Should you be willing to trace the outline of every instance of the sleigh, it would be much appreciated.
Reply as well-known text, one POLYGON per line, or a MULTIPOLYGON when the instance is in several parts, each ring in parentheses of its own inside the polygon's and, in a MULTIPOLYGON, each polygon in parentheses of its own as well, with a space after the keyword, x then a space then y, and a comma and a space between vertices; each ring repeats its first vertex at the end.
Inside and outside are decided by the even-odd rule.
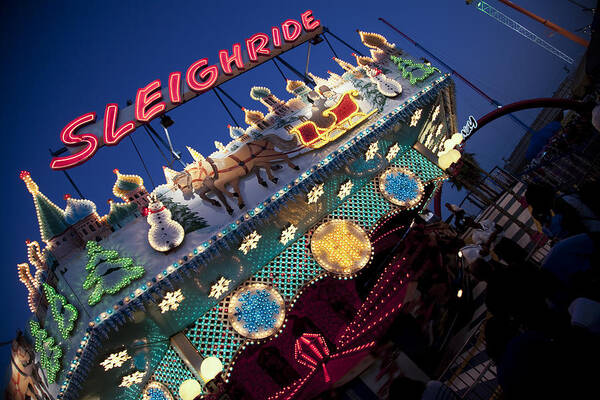
POLYGON ((336 139, 364 121, 373 114, 377 110, 374 110, 367 114, 361 111, 355 99, 358 95, 357 91, 353 90, 345 93, 338 101, 336 105, 323 111, 323 116, 326 117, 334 116, 334 121, 328 128, 320 128, 312 121, 306 121, 293 128, 290 133, 296 135, 302 144, 313 149, 319 148, 336 139))

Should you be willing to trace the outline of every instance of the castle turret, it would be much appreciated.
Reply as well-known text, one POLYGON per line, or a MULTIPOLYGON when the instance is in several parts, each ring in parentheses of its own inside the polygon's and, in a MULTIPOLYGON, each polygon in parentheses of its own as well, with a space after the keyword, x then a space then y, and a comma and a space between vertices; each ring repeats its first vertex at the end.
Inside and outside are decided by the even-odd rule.
POLYGON ((308 95, 311 90, 304 82, 296 80, 288 80, 287 82, 286 89, 287 91, 300 99, 306 104, 311 104, 308 100, 308 95))
POLYGON ((267 107, 269 111, 279 116, 281 116, 289 112, 289 110, 285 103, 274 95, 271 92, 268 88, 264 87, 257 87, 252 88, 250 92, 250 97, 255 100, 259 101, 267 107))
POLYGON ((53 203, 43 194, 39 191, 39 187, 33 180, 28 171, 22 171, 19 176, 25 183, 28 190, 33 197, 35 207, 39 225, 41 238, 46 243, 48 250, 52 252, 53 256, 58 260, 62 259, 83 246, 83 242, 79 236, 70 228, 69 224, 66 220, 65 212, 59 207, 53 203))
POLYGON ((122 199, 127 203, 136 203, 140 212, 149 205, 149 194, 143 185, 143 179, 137 175, 131 175, 121 174, 118 169, 112 171, 117 175, 117 179, 113 187, 113 194, 122 199))
POLYGON ((97 212, 95 203, 86 199, 74 199, 68 193, 65 197, 67 204, 65 211, 65 219, 67 222, 85 242, 90 240, 99 241, 108 236, 112 232, 109 225, 104 218, 100 217, 97 212))
POLYGON ((264 119, 264 115, 261 111, 250 110, 243 108, 245 115, 245 122, 251 126, 257 128, 261 130, 265 129, 269 126, 268 122, 264 119))

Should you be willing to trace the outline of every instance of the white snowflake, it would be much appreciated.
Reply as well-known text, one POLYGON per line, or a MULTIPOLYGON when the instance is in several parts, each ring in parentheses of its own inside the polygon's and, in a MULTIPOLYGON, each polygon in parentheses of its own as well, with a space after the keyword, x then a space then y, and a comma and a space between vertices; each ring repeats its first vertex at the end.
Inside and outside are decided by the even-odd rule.
POLYGON ((324 184, 320 184, 315 186, 309 191, 307 195, 308 201, 309 204, 314 203, 316 203, 320 197, 324 194, 324 184))
POLYGON ((388 161, 389 162, 395 158, 398 153, 400 149, 400 147, 396 142, 394 145, 390 147, 386 156, 386 158, 388 161))
POLYGON ((158 304, 161 309, 161 314, 171 310, 176 310, 180 304, 185 298, 182 293, 180 288, 178 290, 171 292, 167 292, 164 298, 161 303, 158 304))
POLYGON ((211 290, 209 296, 210 297, 218 298, 228 290, 231 282, 231 280, 226 279, 222 276, 216 283, 211 286, 211 290))
POLYGON ((127 354, 127 349, 117 353, 110 354, 104 361, 100 363, 104 368, 105 371, 109 370, 113 368, 120 367, 124 364, 125 360, 126 361, 132 358, 127 354))
POLYGON ((365 157, 366 161, 368 161, 374 158, 377 153, 379 148, 378 143, 378 141, 374 141, 369 147, 366 153, 365 152, 365 157))
POLYGON ((411 118, 411 121, 410 125, 411 127, 416 126, 421 117, 422 111, 422 109, 418 109, 413 115, 411 118))
POLYGON ((257 245, 259 241, 262 236, 260 235, 255 231, 253 231, 253 232, 244 238, 239 248, 239 250, 246 254, 252 249, 258 248, 257 247, 257 245))
POLYGON ((120 387, 130 387, 131 385, 141 383, 143 378, 145 374, 145 372, 137 371, 129 375, 127 375, 123 377, 121 382, 120 387))
POLYGON ((436 108, 435 108, 431 118, 431 121, 434 122, 439 114, 440 110, 440 105, 437 105, 436 108))
POLYGON ((349 180, 342 184, 339 191, 337 195, 340 199, 344 199, 346 197, 350 194, 353 187, 354 186, 351 180, 349 180))
POLYGON ((285 245, 286 244, 293 239, 296 233, 297 229, 292 223, 291 225, 283 230, 280 239, 280 243, 284 244, 285 245))

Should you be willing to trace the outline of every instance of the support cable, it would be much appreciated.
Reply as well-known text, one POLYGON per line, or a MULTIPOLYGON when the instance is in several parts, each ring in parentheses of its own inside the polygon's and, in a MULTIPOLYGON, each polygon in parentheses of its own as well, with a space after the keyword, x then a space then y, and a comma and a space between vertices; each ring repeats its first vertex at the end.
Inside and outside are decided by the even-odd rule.
MULTIPOLYGON (((81 199, 85 199, 84 195, 82 193, 71 177, 66 170, 62 170, 62 171, 67 179, 69 181, 80 197, 81 199)), ((50 148, 49 151, 51 155, 51 156, 55 157, 67 151, 68 151, 66 147, 63 147, 55 152, 53 152, 50 148)))
POLYGON ((219 86, 217 86, 216 89, 218 91, 226 97, 233 103, 241 110, 245 107, 242 106, 226 92, 219 86))
POLYGON ((279 66, 275 60, 275 58, 273 58, 271 59, 274 64, 281 75, 286 82, 288 80, 284 73, 279 66))
POLYGON ((154 182, 146 165, 132 137, 132 135, 127 136, 129 137, 134 148, 139 157, 142 164, 149 178, 153 188, 155 187, 155 186, 154 182))
POLYGON ((285 66, 296 75, 302 79, 305 83, 313 88, 317 85, 316 84, 312 78, 303 74, 279 56, 274 57, 285 66))
POLYGON ((147 134, 159 152, 165 160, 168 165, 170 165, 172 162, 166 156, 154 138, 149 130, 145 124, 144 126, 145 130, 147 134))
POLYGON ((215 94, 222 105, 225 109, 228 114, 232 120, 234 124, 234 126, 240 126, 227 106, 224 102, 219 94, 213 89, 213 93, 215 94))
POLYGON ((333 33, 326 27, 324 27, 323 30, 324 33, 328 33, 329 34, 347 47, 351 49, 355 53, 361 56, 364 56, 364 54, 358 50, 353 47, 342 39, 333 33))
POLYGON ((332 52, 335 57, 338 58, 339 58, 337 54, 329 41, 326 35, 324 34, 322 35, 332 52))

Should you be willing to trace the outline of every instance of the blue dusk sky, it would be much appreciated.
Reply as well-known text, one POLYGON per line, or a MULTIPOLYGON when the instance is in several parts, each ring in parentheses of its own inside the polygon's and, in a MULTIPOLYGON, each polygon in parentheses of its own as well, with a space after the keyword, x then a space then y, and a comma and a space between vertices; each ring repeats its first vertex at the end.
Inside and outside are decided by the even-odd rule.
MULTIPOLYGON (((6 308, 0 330, 0 342, 10 340, 18 328, 23 329, 30 316, 25 287, 18 281, 16 264, 27 260, 25 239, 40 240, 39 229, 31 196, 18 176, 19 170, 28 170, 44 194, 61 207, 65 207, 64 194, 78 195, 62 173, 50 170, 48 149, 62 148, 58 133, 70 120, 94 110, 101 120, 106 103, 117 103, 123 107, 128 99, 135 99, 137 89, 156 79, 166 82, 170 72, 184 70, 199 58, 208 57, 211 64, 218 62, 218 51, 261 31, 267 32, 288 18, 300 19, 300 14, 308 9, 334 33, 365 54, 356 29, 380 33, 413 56, 425 55, 377 19, 382 16, 503 104, 529 98, 550 96, 576 64, 569 65, 461 0, 427 1, 281 1, 217 2, 148 0, 144 1, 31 1, 9 1, 0 9, 1 88, 4 99, 0 112, 3 141, 2 180, 5 189, 2 201, 3 248, 0 296, 6 308)), ((143 156, 152 178, 145 171, 128 137, 117 146, 101 148, 91 160, 69 172, 86 198, 95 201, 101 216, 108 211, 107 198, 113 197, 114 169, 141 175, 148 189, 163 183, 162 167, 166 162, 141 127, 131 135, 143 156)), ((228 142, 228 126, 232 121, 213 93, 207 93, 168 113, 176 123, 170 129, 175 147, 182 151, 188 144, 205 155, 214 151, 213 140, 228 142)), ((502 163, 525 131, 507 117, 482 128, 467 146, 486 170, 502 163)), ((255 85, 266 86, 283 99, 288 98, 281 75, 270 61, 224 84, 223 88, 243 106, 254 109, 263 107, 249 97, 249 89, 255 85)), ((590 24, 592 15, 566 0, 515 0, 518 4, 572 31, 590 24)), ((583 48, 494 0, 488 0, 491 4, 578 61, 584 53, 583 48)), ((456 79, 458 122, 462 126, 470 114, 479 117, 492 110, 493 106, 456 79)), ((309 71, 324 77, 328 70, 342 72, 324 41, 311 49, 309 71)), ((306 60, 306 45, 284 54, 284 59, 303 72, 306 60)), ((330 41, 340 58, 354 63, 350 50, 330 36, 330 41)), ((445 199, 458 202, 463 198, 445 185, 445 199)), ((537 114, 534 110, 517 114, 525 123, 531 123, 537 114)), ((0 348, 0 368, 8 363, 9 347, 0 348)), ((237 121, 243 122, 243 113, 228 101, 237 121)), ((583 5, 594 6, 594 0, 579 0, 583 5)), ((292 73, 284 70, 288 78, 297 79, 292 73)), ((184 151, 184 162, 192 159, 184 151)), ((152 124, 162 133, 158 122, 152 124)))

